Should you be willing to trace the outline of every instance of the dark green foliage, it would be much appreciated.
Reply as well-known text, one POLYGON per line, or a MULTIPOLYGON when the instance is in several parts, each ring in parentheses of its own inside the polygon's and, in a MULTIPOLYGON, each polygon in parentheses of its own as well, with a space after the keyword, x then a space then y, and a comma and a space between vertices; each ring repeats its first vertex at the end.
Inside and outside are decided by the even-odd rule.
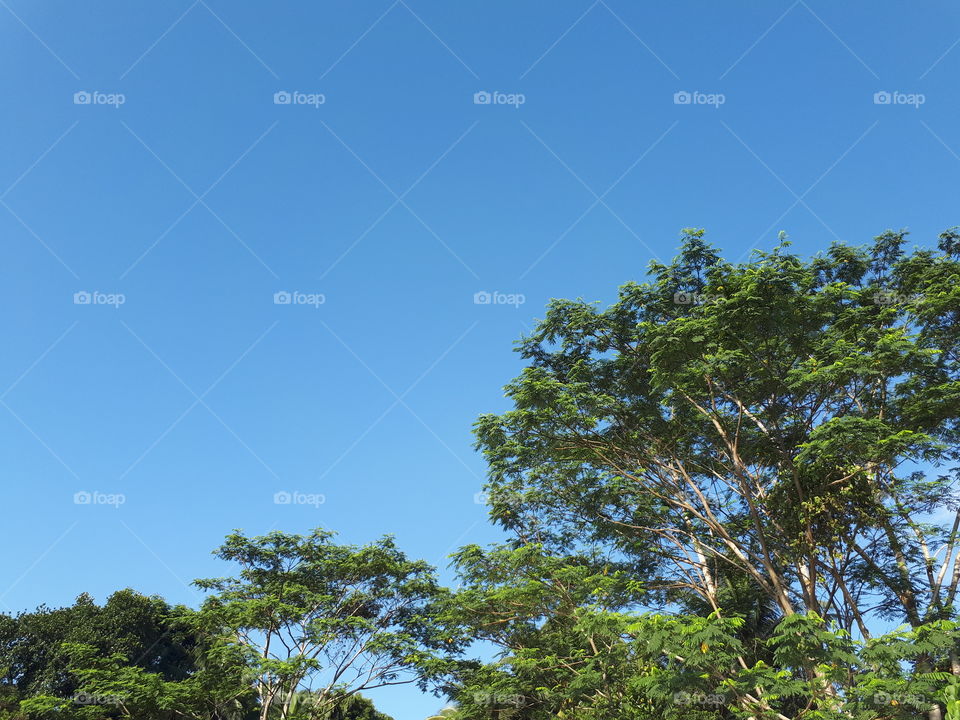
POLYGON ((73 606, 55 609, 43 607, 34 612, 0 616, 0 682, 11 692, 15 687, 17 697, 43 694, 67 698, 78 691, 78 678, 70 670, 70 655, 63 643, 86 644, 102 655, 122 654, 128 664, 171 681, 182 680, 195 670, 193 654, 198 642, 197 636, 178 624, 178 620, 190 612, 186 608, 172 607, 160 598, 143 596, 130 589, 113 593, 103 606, 97 606, 88 595, 81 595, 73 606))
MULTIPOLYGON (((732 711, 772 714, 774 698, 789 717, 837 717, 867 667, 864 645, 879 621, 904 622, 915 634, 911 681, 960 668, 949 652, 922 651, 921 635, 956 617, 958 526, 956 488, 960 415, 960 244, 954 231, 941 235, 937 250, 905 250, 904 233, 886 232, 867 248, 837 244, 808 261, 790 252, 788 241, 745 261, 727 262, 694 230, 686 230, 679 256, 670 264, 652 263, 649 282, 624 284, 616 303, 604 310, 581 300, 553 300, 544 319, 517 348, 528 366, 505 390, 514 407, 502 415, 482 415, 476 425, 478 445, 488 459, 491 517, 521 544, 538 543, 559 557, 597 551, 633 573, 648 608, 686 611, 686 621, 712 616, 730 639, 732 667, 721 673, 732 684, 745 672, 762 674, 765 697, 740 693, 732 711), (831 662, 777 634, 798 618, 827 620, 816 643, 831 638, 831 662), (774 681, 799 683, 774 692, 774 681), (849 669, 843 677, 832 665, 849 669)), ((931 687, 920 694, 932 705, 931 687)))

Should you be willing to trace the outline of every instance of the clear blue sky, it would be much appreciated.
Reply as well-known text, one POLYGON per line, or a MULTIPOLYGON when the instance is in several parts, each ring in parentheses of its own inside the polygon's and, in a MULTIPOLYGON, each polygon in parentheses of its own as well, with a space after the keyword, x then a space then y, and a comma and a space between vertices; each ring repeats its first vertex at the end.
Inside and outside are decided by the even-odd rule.
MULTIPOLYGON (((0 236, 3 240, 0 438, 4 496, 1 608, 65 604, 85 590, 100 600, 124 585, 194 605, 187 580, 225 572, 209 553, 233 527, 253 533, 327 526, 352 543, 393 532, 407 552, 440 564, 454 546, 497 538, 475 498, 484 467, 471 448, 470 426, 478 413, 505 409, 501 388, 520 368, 511 346, 554 296, 610 302, 621 282, 642 277, 649 259, 673 255, 680 227, 699 226, 733 259, 787 231, 800 252, 814 252, 835 239, 862 243, 887 228, 908 227, 922 244, 958 221, 960 10, 954 3, 864 2, 442 2, 435 0, 240 3, 221 0, 81 3, 0 0, 0 236), (76 492, 124 495, 123 506, 74 503, 76 492), (324 495, 323 505, 274 504, 282 491, 324 495), (474 304, 479 291, 523 295, 524 304, 474 304), (280 291, 321 295, 324 304, 274 304, 280 291), (74 293, 97 291, 100 304, 74 304, 74 293), (489 104, 474 104, 475 92, 503 92, 489 104), (273 102, 280 91, 300 92, 289 105, 273 102)), ((407 688, 376 696, 397 720, 421 720, 440 703, 407 688)))

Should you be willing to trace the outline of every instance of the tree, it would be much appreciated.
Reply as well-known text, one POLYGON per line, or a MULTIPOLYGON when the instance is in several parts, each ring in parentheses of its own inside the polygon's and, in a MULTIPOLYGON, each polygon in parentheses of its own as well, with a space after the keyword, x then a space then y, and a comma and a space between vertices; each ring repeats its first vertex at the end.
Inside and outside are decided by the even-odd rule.
POLYGON ((221 648, 239 648, 257 696, 260 720, 326 717, 322 714, 359 691, 382 686, 418 682, 425 686, 428 679, 439 674, 449 650, 457 648, 454 636, 437 623, 437 607, 446 594, 436 581, 433 569, 422 561, 409 561, 389 537, 362 547, 333 544, 331 532, 318 529, 306 536, 275 532, 251 539, 236 531, 216 552, 221 559, 239 564, 237 577, 195 581, 199 587, 213 592, 197 615, 198 626, 222 639, 221 648))
POLYGON ((493 645, 497 657, 492 663, 461 662, 457 668, 454 717, 463 720, 479 720, 484 718, 538 720, 561 718, 584 720, 666 718, 661 712, 665 703, 656 704, 635 691, 635 679, 653 667, 637 656, 637 646, 630 641, 629 629, 636 619, 621 610, 635 604, 641 593, 640 584, 609 559, 598 556, 550 556, 542 546, 530 543, 514 547, 505 544, 486 551, 474 545, 463 548, 453 556, 462 582, 447 616, 447 623, 461 626, 470 637, 493 645))
POLYGON ((68 648, 70 644, 85 646, 99 656, 122 655, 130 666, 172 682, 184 679, 196 670, 193 654, 200 638, 178 621, 190 613, 187 608, 171 606, 159 597, 148 597, 127 589, 113 593, 103 606, 98 606, 89 595, 82 594, 71 607, 52 609, 43 606, 35 611, 0 616, 0 685, 8 690, 8 704, 29 697, 42 696, 68 701, 79 692, 80 678, 76 675, 68 648))
POLYGON ((317 531, 306 537, 276 533, 252 540, 235 533, 218 552, 241 565, 240 577, 199 581, 200 586, 218 591, 199 612, 127 590, 114 593, 102 607, 85 594, 71 607, 0 617, 0 718, 15 720, 101 720, 120 718, 148 720, 391 720, 357 692, 372 686, 421 681, 439 673, 443 655, 455 646, 433 619, 433 604, 446 597, 426 563, 407 561, 388 538, 361 548, 333 545, 330 532, 317 531))
POLYGON ((320 715, 315 716, 316 720, 393 720, 390 717, 376 710, 373 703, 369 699, 358 694, 354 694, 345 697, 336 705, 327 709, 320 715))
MULTIPOLYGON (((942 233, 937 250, 904 251, 904 233, 885 232, 867 249, 838 244, 807 262, 789 252, 786 240, 770 252, 757 252, 746 262, 729 263, 704 242, 702 231, 687 230, 679 256, 669 265, 652 263, 650 282, 623 285, 617 302, 605 311, 583 301, 553 300, 543 321, 518 347, 528 366, 506 389, 514 408, 501 415, 482 415, 477 424, 478 445, 488 458, 492 518, 523 542, 538 542, 565 554, 596 544, 639 566, 650 606, 700 606, 722 622, 736 609, 732 597, 758 599, 767 631, 796 614, 821 619, 868 645, 877 619, 904 621, 916 634, 954 617, 960 569, 957 545, 960 517, 955 496, 960 415, 960 234, 942 233)), ((811 713, 832 707, 856 679, 839 679, 810 658, 790 670, 816 687, 811 713)), ((914 655, 916 672, 960 671, 955 651, 914 655)), ((736 663, 743 671, 755 659, 738 653, 736 663)), ((930 717, 939 717, 940 707, 930 704, 930 717)))

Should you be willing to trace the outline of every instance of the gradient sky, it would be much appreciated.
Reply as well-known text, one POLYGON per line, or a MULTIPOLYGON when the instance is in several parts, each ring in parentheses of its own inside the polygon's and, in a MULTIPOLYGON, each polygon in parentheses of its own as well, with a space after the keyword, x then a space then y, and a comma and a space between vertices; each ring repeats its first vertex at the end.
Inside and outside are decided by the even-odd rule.
MULTIPOLYGON (((919 244, 958 222, 960 7, 949 2, 551 2, 392 0, 357 2, 68 2, 0 0, 0 225, 3 352, 0 356, 0 441, 4 506, 0 610, 67 604, 84 590, 100 600, 125 585, 190 605, 199 602, 189 580, 228 572, 210 553, 233 527, 252 533, 326 526, 351 543, 393 532, 407 553, 441 565, 453 547, 498 538, 476 498, 485 468, 472 449, 471 424, 479 413, 506 409, 501 388, 521 368, 510 344, 532 325, 552 296, 609 302, 622 282, 642 278, 649 260, 673 256, 681 227, 698 226, 733 260, 788 231, 798 252, 810 254, 838 239, 859 244, 888 228, 909 228, 919 244), (323 496, 323 504, 275 504, 278 491, 323 496), (482 291, 522 296, 523 304, 474 303, 482 291), (496 91, 513 104, 474 104, 475 93, 496 91), (286 291, 317 303, 275 305, 274 294, 286 291), (275 93, 297 91, 303 104, 276 104, 275 93), (81 292, 97 293, 98 303, 74 304, 81 292), (88 505, 73 500, 82 493, 98 493, 88 505), (676 103, 680 91, 702 102, 676 103)), ((384 710, 400 720, 421 720, 443 703, 407 687, 374 695, 384 710)))

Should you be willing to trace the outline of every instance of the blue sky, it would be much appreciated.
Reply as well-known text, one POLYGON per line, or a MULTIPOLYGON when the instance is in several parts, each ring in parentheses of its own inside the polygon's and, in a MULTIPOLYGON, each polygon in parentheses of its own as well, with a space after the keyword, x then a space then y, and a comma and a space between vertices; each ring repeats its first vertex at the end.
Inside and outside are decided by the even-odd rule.
MULTIPOLYGON (((194 605, 199 597, 185 583, 226 571, 209 553, 231 529, 301 531, 322 524, 354 543, 392 532, 407 552, 442 565, 454 546, 497 539, 476 496, 484 464, 472 450, 471 423, 480 412, 505 410, 501 387, 520 370, 510 344, 535 322, 550 297, 578 297, 608 303, 620 283, 642 277, 649 260, 673 255, 681 227, 703 227, 732 260, 788 231, 799 252, 814 253, 835 239, 861 243, 888 228, 908 227, 919 244, 958 222, 960 10, 954 3, 705 2, 634 3, 617 0, 543 3, 426 1, 228 3, 223 0, 77 3, 0 0, 0 236, 3 240, 0 438, 5 503, 0 601, 4 610, 68 603, 83 590, 100 599, 124 585, 194 605), (278 491, 323 497, 324 503, 274 503, 278 491), (486 305, 474 302, 477 292, 501 293, 486 305)), ((410 688, 376 696, 398 720, 419 720, 440 705, 410 688)))

